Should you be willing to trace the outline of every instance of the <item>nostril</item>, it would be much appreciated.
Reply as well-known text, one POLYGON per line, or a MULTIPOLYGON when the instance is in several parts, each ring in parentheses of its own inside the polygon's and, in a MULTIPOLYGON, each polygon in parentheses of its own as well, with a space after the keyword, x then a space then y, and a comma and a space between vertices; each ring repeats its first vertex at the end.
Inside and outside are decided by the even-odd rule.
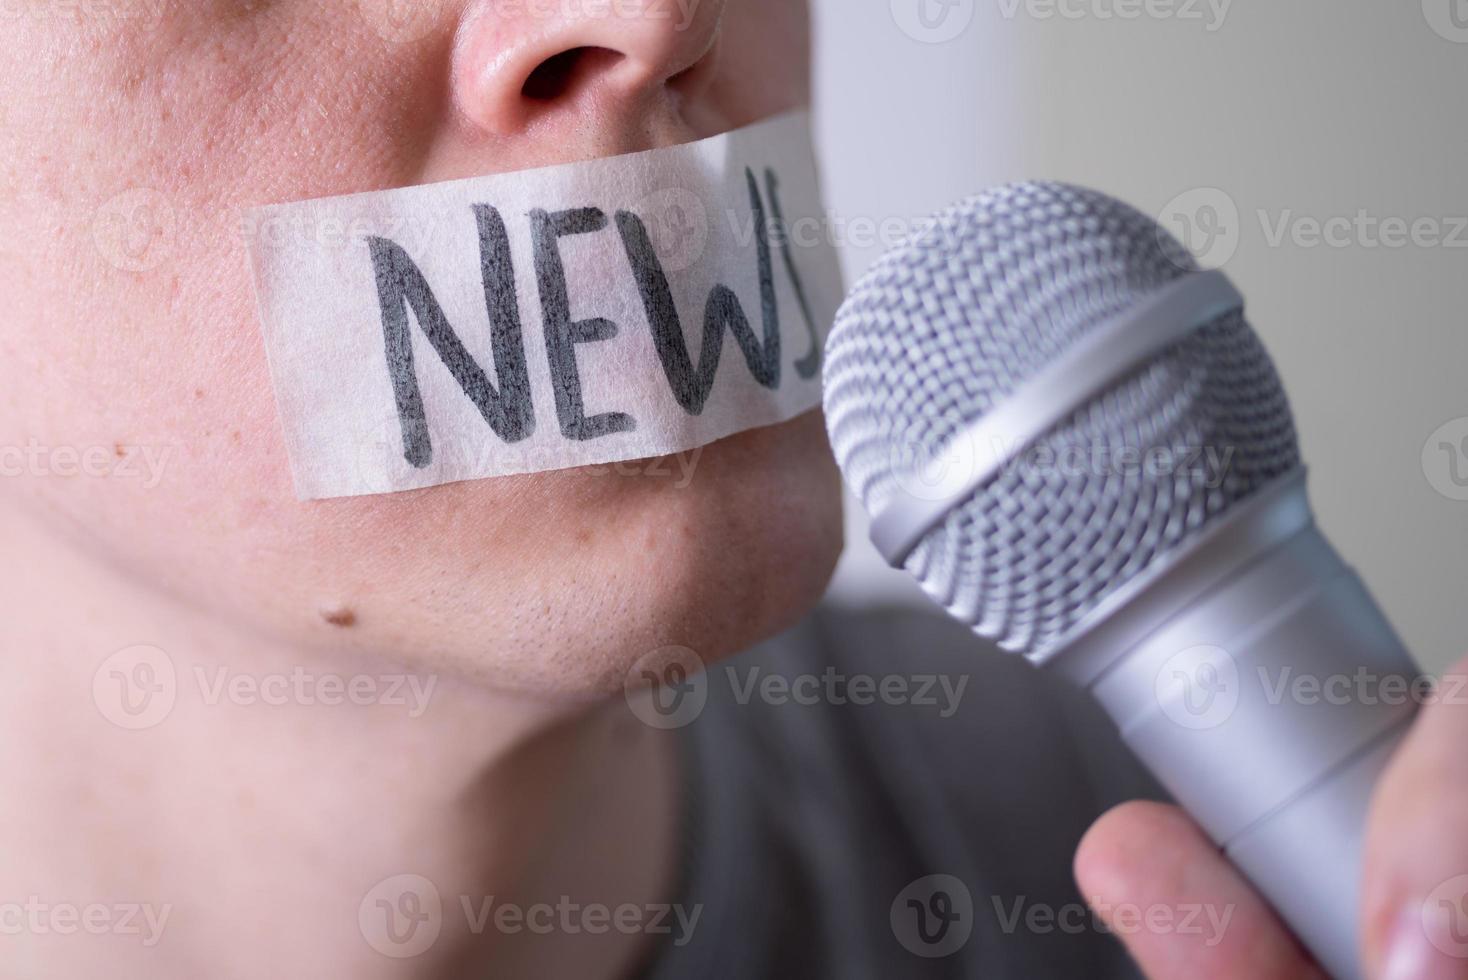
POLYGON ((563 98, 575 89, 581 80, 605 72, 624 58, 620 52, 598 47, 577 47, 557 54, 547 59, 534 69, 523 85, 522 94, 525 98, 538 101, 552 101, 563 98))

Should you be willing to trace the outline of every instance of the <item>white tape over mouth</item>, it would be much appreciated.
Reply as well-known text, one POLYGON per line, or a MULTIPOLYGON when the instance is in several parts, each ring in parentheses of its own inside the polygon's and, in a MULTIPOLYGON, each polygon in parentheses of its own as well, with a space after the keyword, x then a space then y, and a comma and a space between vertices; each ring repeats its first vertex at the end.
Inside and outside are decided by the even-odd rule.
POLYGON ((686 451, 741 431, 786 421, 820 404, 820 348, 843 291, 838 261, 825 224, 806 111, 797 111, 696 143, 556 167, 260 208, 247 215, 247 230, 264 336, 298 497, 312 499, 392 492, 458 481, 640 459, 686 451))

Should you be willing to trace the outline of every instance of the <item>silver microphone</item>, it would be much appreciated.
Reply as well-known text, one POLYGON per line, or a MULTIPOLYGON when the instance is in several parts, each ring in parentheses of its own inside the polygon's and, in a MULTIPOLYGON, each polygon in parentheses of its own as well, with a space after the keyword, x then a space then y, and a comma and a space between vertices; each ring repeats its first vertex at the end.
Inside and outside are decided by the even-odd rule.
POLYGON ((927 594, 981 636, 1085 687, 1105 706, 1131 748, 1265 896, 1324 967, 1341 980, 1359 978, 1358 903, 1364 826, 1371 790, 1422 699, 1419 672, 1362 584, 1314 526, 1291 412, 1273 364, 1243 314, 1244 300, 1221 272, 1199 272, 1190 254, 1151 218, 1100 193, 1054 182, 1001 187, 937 215, 910 243, 886 255, 858 282, 838 315, 827 344, 825 409, 831 441, 844 477, 872 518, 872 538, 889 562, 914 574, 927 594))

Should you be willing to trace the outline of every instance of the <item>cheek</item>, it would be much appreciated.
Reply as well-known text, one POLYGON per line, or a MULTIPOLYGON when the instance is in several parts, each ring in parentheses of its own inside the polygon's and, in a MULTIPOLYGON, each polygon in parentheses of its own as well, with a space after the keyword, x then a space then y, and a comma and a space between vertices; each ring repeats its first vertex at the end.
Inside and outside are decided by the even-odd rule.
MULTIPOLYGON (((241 215, 248 205, 397 185, 411 176, 438 120, 424 107, 438 103, 427 65, 442 52, 370 43, 367 30, 330 3, 308 18, 297 5, 260 5, 222 17, 223 1, 176 6, 157 29, 61 30, 44 18, 18 18, 19 38, 0 57, 0 78, 19 87, 0 115, 0 292, 12 304, 0 321, 1 441, 79 448, 147 447, 193 475, 166 493, 191 509, 259 510, 253 499, 290 497, 268 373, 257 324, 241 215)), ((146 504, 123 489, 95 501, 101 512, 146 504)), ((52 488, 58 498, 87 498, 84 487, 52 488)))

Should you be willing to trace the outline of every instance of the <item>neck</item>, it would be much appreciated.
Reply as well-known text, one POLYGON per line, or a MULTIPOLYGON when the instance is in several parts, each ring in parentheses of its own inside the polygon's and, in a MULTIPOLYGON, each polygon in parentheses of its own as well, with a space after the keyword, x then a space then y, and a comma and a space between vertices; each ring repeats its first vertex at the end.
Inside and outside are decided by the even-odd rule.
POLYGON ((642 726, 620 702, 591 707, 541 703, 390 665, 309 655, 263 642, 136 584, 10 513, 0 517, 8 557, 0 574, 8 612, 0 621, 0 835, 0 926, 9 949, 0 976, 32 975, 44 964, 48 976, 342 975, 382 979, 462 975, 466 966, 503 976, 626 976, 647 953, 650 939, 640 928, 595 922, 587 907, 650 906, 669 899, 675 828, 676 764, 670 737, 642 726))

